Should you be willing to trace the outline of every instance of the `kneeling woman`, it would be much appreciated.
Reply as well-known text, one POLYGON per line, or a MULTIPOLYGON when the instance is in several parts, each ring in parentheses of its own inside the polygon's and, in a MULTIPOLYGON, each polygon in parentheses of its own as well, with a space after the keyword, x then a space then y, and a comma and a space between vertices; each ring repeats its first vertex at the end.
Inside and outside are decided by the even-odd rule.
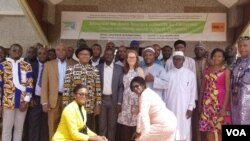
POLYGON ((86 86, 79 84, 73 90, 75 100, 65 107, 62 114, 59 126, 58 127, 56 132, 53 137, 53 141, 104 141, 107 139, 103 136, 99 136, 97 135, 86 126, 87 116, 86 117, 86 112, 83 105, 84 105, 88 95, 88 91, 86 86))
POLYGON ((135 140, 138 141, 155 141, 153 140, 161 141, 174 141, 175 137, 175 133, 177 125, 177 120, 175 115, 171 111, 166 108, 165 104, 159 96, 159 95, 149 88, 146 88, 146 84, 145 80, 141 77, 135 77, 131 82, 130 86, 131 90, 139 96, 139 112, 137 122, 137 127, 136 132, 134 135, 135 140))

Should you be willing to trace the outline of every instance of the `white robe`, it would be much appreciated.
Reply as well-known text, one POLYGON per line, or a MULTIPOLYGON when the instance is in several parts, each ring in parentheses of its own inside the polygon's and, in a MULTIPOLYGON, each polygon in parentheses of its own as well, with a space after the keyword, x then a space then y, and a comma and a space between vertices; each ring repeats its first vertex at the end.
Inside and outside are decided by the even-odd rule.
MULTIPOLYGON (((183 67, 185 67, 191 70, 195 75, 196 78, 196 64, 194 59, 189 57, 185 56, 185 60, 183 64, 183 67)), ((173 61, 173 57, 171 56, 166 62, 165 69, 167 72, 172 69, 176 67, 174 66, 173 61)), ((198 100, 198 93, 196 92, 195 96, 195 100, 198 100)))
POLYGON ((165 70, 161 65, 155 63, 149 67, 145 66, 144 65, 143 70, 146 77, 148 74, 149 73, 153 75, 154 77, 154 81, 152 82, 148 82, 146 83, 147 87, 148 87, 155 91, 162 99, 164 102, 165 96, 164 91, 167 87, 166 88, 167 84, 167 74, 165 70))
POLYGON ((168 71, 168 80, 167 78, 168 84, 166 92, 166 97, 165 101, 168 109, 169 108, 172 112, 174 112, 177 118, 177 123, 176 140, 183 140, 190 141, 191 139, 191 118, 187 119, 186 114, 187 110, 191 110, 192 111, 195 107, 195 97, 197 89, 196 80, 195 74, 191 71, 188 69, 184 67, 183 67, 179 69, 175 68, 168 71))

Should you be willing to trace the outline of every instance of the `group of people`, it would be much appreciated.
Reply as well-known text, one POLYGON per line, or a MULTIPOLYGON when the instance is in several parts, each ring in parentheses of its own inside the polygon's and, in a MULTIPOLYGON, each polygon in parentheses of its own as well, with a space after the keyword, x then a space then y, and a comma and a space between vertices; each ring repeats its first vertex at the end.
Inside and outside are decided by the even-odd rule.
POLYGON ((194 47, 195 59, 184 55, 187 47, 186 42, 182 40, 176 40, 173 47, 168 45, 161 47, 157 43, 146 47, 142 50, 142 58, 139 54, 139 41, 132 41, 130 47, 120 46, 115 54, 116 48, 114 42, 108 42, 102 56, 102 46, 95 43, 90 48, 82 38, 77 43, 77 48, 74 52, 74 47, 66 47, 64 43, 58 43, 54 50, 48 50, 39 44, 29 48, 25 59, 21 59, 23 50, 19 44, 14 44, 10 46, 8 57, 2 55, 0 47, 0 81, 1 99, 0 112, 3 118, 2 141, 21 141, 22 137, 34 141, 64 141, 72 140, 93 141, 129 141, 133 140, 140 141, 204 141, 221 140, 221 130, 223 124, 250 124, 250 114, 248 105, 250 90, 250 38, 247 36, 238 38, 238 50, 240 57, 236 57, 236 48, 231 46, 226 48, 226 52, 218 47, 211 52, 210 57, 206 55, 206 46, 200 42, 194 47), (162 52, 162 59, 158 58, 162 52))

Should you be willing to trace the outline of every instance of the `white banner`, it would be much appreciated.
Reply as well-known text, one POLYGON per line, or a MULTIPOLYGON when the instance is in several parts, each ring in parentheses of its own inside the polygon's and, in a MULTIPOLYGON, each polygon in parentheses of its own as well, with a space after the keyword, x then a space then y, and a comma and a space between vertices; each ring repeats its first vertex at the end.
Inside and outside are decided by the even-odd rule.
POLYGON ((158 41, 174 41, 178 39, 189 41, 226 41, 226 34, 227 28, 226 21, 226 13, 111 13, 89 12, 62 12, 61 33, 61 39, 77 39, 82 38, 92 40, 135 40, 158 41))

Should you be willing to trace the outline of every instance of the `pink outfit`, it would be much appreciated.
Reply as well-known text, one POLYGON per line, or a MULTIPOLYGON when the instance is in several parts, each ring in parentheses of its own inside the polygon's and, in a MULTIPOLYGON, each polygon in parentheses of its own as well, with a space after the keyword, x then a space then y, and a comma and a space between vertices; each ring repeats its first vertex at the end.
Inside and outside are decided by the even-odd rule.
MULTIPOLYGON (((205 88, 203 94, 203 106, 201 115, 200 120, 200 131, 212 131, 221 130, 221 125, 224 124, 231 124, 231 116, 229 115, 222 117, 218 116, 219 113, 223 105, 225 97, 225 67, 217 71, 213 72, 208 68, 205 71, 205 88)), ((230 112, 229 106, 228 108, 228 112, 230 112)))
POLYGON ((177 120, 175 116, 171 111, 166 108, 165 104, 159 96, 159 95, 149 88, 148 88, 144 90, 139 99, 139 112, 137 122, 137 132, 142 134, 141 135, 136 141, 174 141, 175 137, 175 133, 177 125, 177 120))

